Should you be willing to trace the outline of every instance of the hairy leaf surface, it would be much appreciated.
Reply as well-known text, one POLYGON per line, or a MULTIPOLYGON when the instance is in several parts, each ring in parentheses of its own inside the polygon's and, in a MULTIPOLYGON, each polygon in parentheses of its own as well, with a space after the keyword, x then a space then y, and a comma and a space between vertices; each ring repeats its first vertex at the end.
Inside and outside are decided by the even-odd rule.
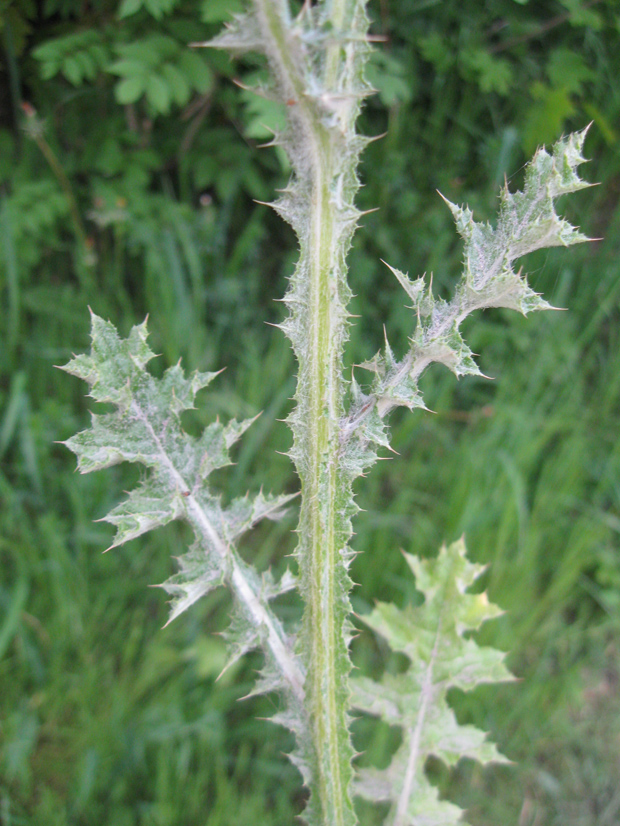
POLYGON ((486 738, 484 733, 473 726, 459 724, 447 701, 448 690, 453 687, 468 691, 483 683, 511 680, 512 676, 505 666, 503 652, 480 646, 467 634, 478 629, 484 622, 501 614, 500 609, 489 603, 486 593, 468 595, 467 590, 484 571, 484 567, 468 562, 463 540, 441 549, 437 559, 423 560, 406 554, 405 558, 416 578, 416 587, 425 596, 422 606, 400 609, 391 604, 379 603, 370 615, 360 618, 386 641, 392 650, 406 655, 411 663, 400 675, 386 673, 380 683, 364 677, 354 680, 354 705, 402 729, 403 741, 386 770, 361 770, 357 785, 358 794, 370 800, 393 802, 387 822, 390 826, 447 826, 460 822, 461 809, 441 799, 425 775, 424 766, 428 756, 434 755, 451 766, 464 756, 484 762, 506 760, 486 738))
MULTIPOLYGON (((425 369, 434 362, 443 364, 457 376, 481 374, 472 352, 461 335, 460 327, 464 319, 477 309, 502 308, 517 310, 525 315, 534 310, 551 309, 550 305, 531 289, 523 272, 514 268, 514 262, 524 255, 542 248, 573 245, 589 239, 557 214, 555 202, 558 197, 591 186, 577 175, 577 168, 585 161, 581 151, 588 130, 584 129, 557 142, 550 153, 541 147, 527 166, 523 191, 511 193, 506 183, 501 193, 497 225, 476 222, 470 209, 446 201, 454 217, 457 229, 464 240, 464 270, 451 301, 434 297, 431 283, 423 277, 412 280, 402 271, 389 267, 407 294, 414 314, 415 328, 407 355, 400 361, 396 359, 387 340, 383 351, 362 366, 376 373, 371 393, 367 395, 359 391, 353 395, 351 410, 343 425, 343 435, 348 444, 347 452, 352 462, 364 459, 362 445, 383 445, 387 437, 382 421, 395 406, 425 407, 417 382, 425 369)), ((373 449, 367 450, 369 461, 374 457, 373 449)))
POLYGON ((179 560, 180 571, 161 586, 172 596, 170 622, 219 584, 228 584, 235 597, 234 619, 227 635, 233 659, 252 648, 263 647, 267 661, 256 691, 282 691, 287 702, 286 723, 298 733, 307 725, 302 705, 304 674, 293 652, 293 644, 268 602, 294 585, 295 580, 289 572, 277 583, 270 574, 258 575, 239 556, 234 545, 238 538, 263 518, 278 519, 294 495, 272 497, 262 494, 236 499, 227 508, 206 483, 212 471, 230 464, 229 450, 253 421, 210 424, 198 439, 184 432, 180 414, 192 408, 198 391, 209 384, 217 374, 196 372, 187 379, 179 364, 167 369, 161 379, 153 377, 145 368, 154 355, 148 346, 146 323, 133 327, 127 340, 121 339, 113 325, 92 313, 91 354, 75 356, 63 369, 89 382, 91 398, 115 406, 114 412, 92 415, 91 427, 64 443, 78 456, 78 469, 84 473, 127 461, 143 464, 149 469, 146 478, 104 518, 117 528, 112 548, 175 519, 184 519, 192 526, 197 540, 179 560))

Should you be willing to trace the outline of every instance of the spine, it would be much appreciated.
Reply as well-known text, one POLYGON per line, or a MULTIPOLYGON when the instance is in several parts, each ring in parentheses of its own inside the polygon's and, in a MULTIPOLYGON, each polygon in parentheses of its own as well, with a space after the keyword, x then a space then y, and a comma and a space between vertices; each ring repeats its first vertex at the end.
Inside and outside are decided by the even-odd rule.
POLYGON ((216 45, 240 49, 260 47, 268 59, 275 83, 274 94, 288 106, 289 129, 275 140, 286 149, 293 167, 293 179, 273 208, 296 230, 301 253, 285 299, 290 314, 281 327, 291 340, 299 365, 295 410, 288 419, 295 439, 290 453, 301 480, 301 508, 297 554, 301 593, 306 607, 297 646, 305 670, 305 704, 311 742, 300 743, 295 759, 312 794, 304 815, 308 823, 327 826, 352 826, 356 822, 351 797, 353 751, 347 722, 350 703, 349 613, 351 516, 355 513, 351 483, 356 474, 340 448, 346 386, 342 374, 342 359, 348 324, 347 306, 351 296, 346 277, 346 257, 360 213, 353 206, 358 187, 357 166, 365 141, 355 134, 355 123, 363 97, 370 91, 363 79, 368 21, 360 0, 334 0, 312 7, 307 3, 295 19, 283 0, 254 0, 252 11, 238 20, 216 45))

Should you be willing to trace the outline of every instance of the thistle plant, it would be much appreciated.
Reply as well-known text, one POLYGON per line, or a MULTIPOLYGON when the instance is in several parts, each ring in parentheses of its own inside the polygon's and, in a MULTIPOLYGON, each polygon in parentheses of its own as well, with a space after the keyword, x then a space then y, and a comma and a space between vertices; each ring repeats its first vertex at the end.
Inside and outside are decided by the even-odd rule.
POLYGON ((479 646, 469 633, 500 612, 483 595, 466 592, 483 570, 467 560, 462 541, 442 549, 434 560, 405 557, 424 601, 416 608, 381 604, 361 621, 409 660, 406 671, 376 681, 350 675, 352 520, 357 511, 352 484, 391 443, 386 419, 394 407, 425 408, 418 379, 431 363, 440 362, 458 377, 480 372, 459 328, 474 310, 501 307, 526 313, 550 307, 529 285, 515 262, 529 252, 545 247, 573 245, 587 239, 556 213, 556 198, 589 185, 577 176, 586 130, 559 141, 550 153, 541 148, 526 169, 523 191, 512 193, 504 186, 496 225, 477 223, 469 209, 447 202, 464 242, 464 270, 450 302, 435 297, 429 279, 414 278, 390 267, 406 293, 412 312, 412 332, 407 352, 398 359, 388 343, 365 367, 371 374, 366 386, 343 377, 343 353, 350 323, 346 257, 361 214, 355 205, 358 159, 370 139, 356 134, 356 121, 363 99, 373 92, 363 75, 370 48, 365 0, 320 0, 293 13, 289 0, 253 0, 219 37, 204 45, 236 53, 255 52, 266 57, 272 84, 257 91, 285 104, 289 125, 271 141, 285 150, 292 166, 291 182, 272 206, 296 230, 300 256, 284 300, 289 315, 280 326, 292 343, 298 364, 295 407, 288 420, 294 437, 290 453, 300 480, 300 511, 294 567, 278 580, 245 564, 235 546, 242 534, 263 518, 277 519, 293 497, 256 494, 225 504, 207 482, 212 471, 229 463, 229 451, 252 421, 210 424, 198 439, 183 432, 181 415, 217 374, 198 372, 187 378, 178 364, 156 379, 146 369, 153 354, 147 343, 146 321, 122 340, 112 324, 92 315, 92 353, 75 357, 64 369, 88 382, 93 399, 112 404, 115 411, 93 416, 91 428, 66 441, 84 473, 126 461, 145 464, 148 476, 105 518, 118 528, 113 547, 178 518, 190 522, 196 541, 180 559, 180 571, 162 585, 172 597, 170 621, 222 583, 233 592, 235 611, 227 636, 232 660, 254 647, 263 650, 265 663, 252 693, 278 692, 282 702, 273 720, 293 731, 297 745, 290 757, 300 771, 309 796, 302 816, 309 826, 352 826, 357 822, 352 796, 390 802, 389 826, 460 823, 461 809, 441 799, 425 775, 425 761, 431 753, 453 766, 464 755, 485 762, 505 760, 477 728, 459 725, 445 698, 450 687, 472 690, 477 684, 511 679, 501 652, 479 646), (356 773, 349 724, 353 707, 371 713, 402 729, 402 742, 386 770, 356 773), (300 628, 286 628, 271 605, 274 597, 296 588, 304 605, 300 628))

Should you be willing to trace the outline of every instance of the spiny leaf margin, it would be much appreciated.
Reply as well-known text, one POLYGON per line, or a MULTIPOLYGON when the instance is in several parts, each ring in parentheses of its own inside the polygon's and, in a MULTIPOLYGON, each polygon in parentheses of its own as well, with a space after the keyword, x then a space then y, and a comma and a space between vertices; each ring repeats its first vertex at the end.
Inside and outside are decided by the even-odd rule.
POLYGON ((505 654, 492 648, 479 646, 468 634, 503 612, 488 601, 486 593, 470 594, 466 592, 486 568, 468 561, 463 539, 443 548, 436 558, 423 560, 405 553, 405 558, 416 579, 416 587, 425 597, 420 606, 400 609, 392 604, 378 603, 372 613, 359 618, 387 642, 391 650, 405 654, 411 662, 405 672, 394 675, 387 672, 379 683, 365 676, 353 680, 353 705, 402 729, 403 739, 386 770, 364 769, 359 772, 356 785, 358 795, 375 802, 389 801, 393 803, 385 826, 450 826, 461 822, 462 809, 441 799, 424 772, 425 761, 433 754, 452 767, 464 756, 483 762, 508 762, 485 737, 485 733, 472 726, 460 725, 447 702, 448 689, 453 688, 469 691, 482 684, 513 680, 504 662, 505 654))
POLYGON ((148 468, 146 478, 103 519, 117 526, 113 548, 178 518, 190 523, 197 540, 179 560, 180 571, 161 585, 172 597, 169 623, 215 587, 224 583, 231 588, 235 601, 235 620, 227 635, 233 659, 255 647, 263 648, 266 662, 254 693, 280 691, 285 701, 285 710, 274 718, 301 735, 308 725, 303 705, 305 674, 293 651, 295 639, 287 634, 268 602, 295 586, 295 579, 289 571, 277 583, 269 573, 258 575, 237 553, 235 543, 242 534, 263 518, 278 519, 296 494, 273 497, 261 493, 236 499, 226 508, 205 481, 214 470, 230 464, 229 450, 254 420, 211 423, 197 439, 183 431, 180 414, 193 408, 197 392, 211 382, 217 373, 194 373, 187 379, 179 363, 156 378, 145 369, 154 354, 147 345, 147 322, 133 327, 127 339, 121 339, 114 325, 91 312, 91 354, 77 355, 61 369, 87 381, 91 398, 115 406, 114 412, 92 415, 91 427, 63 442, 78 456, 78 468, 83 474, 126 461, 143 464, 148 468))
POLYGON ((513 265, 516 260, 535 250, 557 246, 569 246, 591 240, 557 214, 555 202, 558 197, 592 186, 577 175, 578 166, 587 161, 581 152, 589 127, 556 142, 550 152, 541 147, 526 167, 524 189, 511 194, 507 182, 500 193, 500 207, 496 226, 475 221, 470 208, 454 204, 444 198, 453 215, 457 230, 464 240, 464 269, 453 298, 449 301, 434 297, 430 283, 423 276, 413 280, 399 270, 387 265, 408 295, 415 320, 415 330, 410 339, 410 349, 402 360, 397 360, 386 338, 385 348, 361 366, 375 373, 370 393, 365 393, 355 385, 350 411, 342 423, 342 439, 349 462, 368 465, 376 459, 375 446, 384 444, 389 439, 384 420, 395 406, 405 406, 411 409, 425 407, 419 384, 420 376, 432 362, 442 363, 457 376, 482 375, 471 351, 459 331, 463 320, 474 311, 493 308, 514 309, 526 316, 531 311, 554 309, 531 288, 522 269, 515 270, 513 265))

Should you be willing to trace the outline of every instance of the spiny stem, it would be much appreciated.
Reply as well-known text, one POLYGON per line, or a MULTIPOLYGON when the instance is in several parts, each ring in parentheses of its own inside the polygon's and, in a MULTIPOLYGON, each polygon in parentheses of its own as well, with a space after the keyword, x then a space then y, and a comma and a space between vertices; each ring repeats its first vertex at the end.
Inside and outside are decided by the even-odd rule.
MULTIPOLYGON (((343 139, 351 130, 359 104, 353 95, 347 99, 347 48, 336 38, 328 44, 318 80, 322 94, 313 96, 307 85, 312 70, 301 49, 291 49, 292 29, 288 6, 280 0, 254 0, 254 8, 266 42, 266 52, 283 95, 295 102, 290 108, 294 185, 308 206, 298 229, 301 252, 289 297, 301 304, 301 312, 293 306, 292 318, 299 328, 292 341, 299 361, 297 408, 292 418, 295 441, 293 452, 301 482, 302 498, 299 531, 300 587, 306 603, 299 648, 306 667, 306 704, 311 730, 311 796, 308 819, 326 826, 352 826, 356 821, 350 793, 352 749, 347 721, 349 702, 347 632, 348 599, 347 550, 351 485, 344 470, 339 449, 340 425, 344 410, 342 355, 347 323, 346 306, 351 295, 346 282, 345 256, 355 224, 343 215, 352 204, 334 196, 343 175, 343 139), (338 97, 338 108, 329 119, 325 112, 332 95, 338 97)), ((339 33, 350 27, 356 3, 349 0, 332 0, 322 10, 332 31, 339 33)), ((347 160, 346 173, 354 180, 357 157, 354 152, 347 160)))

